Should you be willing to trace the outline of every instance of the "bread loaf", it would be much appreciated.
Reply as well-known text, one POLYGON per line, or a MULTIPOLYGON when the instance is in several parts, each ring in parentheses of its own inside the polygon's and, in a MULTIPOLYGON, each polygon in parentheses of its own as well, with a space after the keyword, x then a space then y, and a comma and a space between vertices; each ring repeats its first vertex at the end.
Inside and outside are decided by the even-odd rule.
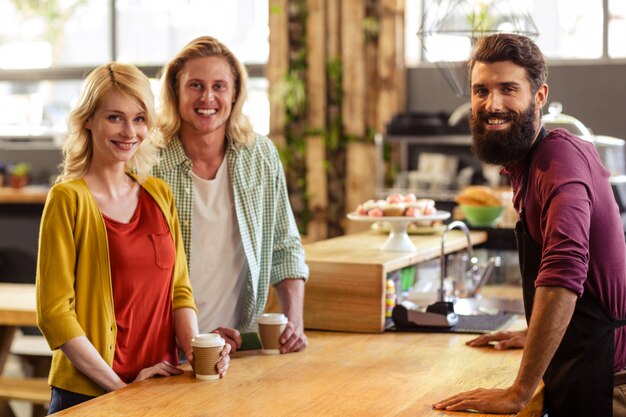
POLYGON ((486 186, 467 186, 461 193, 456 196, 455 200, 458 204, 480 206, 501 206, 501 203, 492 189, 486 186))

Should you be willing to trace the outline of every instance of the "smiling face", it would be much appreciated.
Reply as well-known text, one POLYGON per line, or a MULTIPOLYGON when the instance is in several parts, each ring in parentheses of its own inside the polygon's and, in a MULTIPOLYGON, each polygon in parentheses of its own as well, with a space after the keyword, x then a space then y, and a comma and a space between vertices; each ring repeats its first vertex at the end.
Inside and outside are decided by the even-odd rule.
POLYGON ((93 156, 92 163, 101 164, 107 164, 124 163, 132 158, 139 146, 147 136, 149 130, 146 122, 145 111, 135 98, 114 89, 106 94, 94 113, 86 122, 85 127, 90 131, 93 144, 93 156))
POLYGON ((224 139, 228 120, 232 110, 232 106, 236 99, 236 90, 234 77, 230 67, 225 58, 217 56, 212 56, 191 59, 185 63, 179 75, 178 90, 179 104, 178 108, 182 121, 180 134, 182 138, 194 135, 216 135, 220 138, 224 139))
POLYGON ((540 110, 547 98, 547 85, 542 85, 534 94, 524 68, 509 61, 490 63, 475 62, 471 72, 471 105, 472 109, 471 126, 474 143, 473 150, 476 155, 485 162, 504 165, 520 161, 528 152, 540 128, 540 110))

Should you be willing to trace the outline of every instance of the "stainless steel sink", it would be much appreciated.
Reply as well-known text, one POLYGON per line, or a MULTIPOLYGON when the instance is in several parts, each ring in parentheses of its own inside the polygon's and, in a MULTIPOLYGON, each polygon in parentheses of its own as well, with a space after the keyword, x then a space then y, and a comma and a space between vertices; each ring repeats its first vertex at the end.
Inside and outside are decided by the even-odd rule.
POLYGON ((503 312, 519 314, 524 314, 524 308, 522 300, 516 299, 489 298, 477 297, 473 297, 471 298, 458 298, 454 304, 454 309, 457 314, 467 315, 472 314, 496 314, 499 312, 503 312))

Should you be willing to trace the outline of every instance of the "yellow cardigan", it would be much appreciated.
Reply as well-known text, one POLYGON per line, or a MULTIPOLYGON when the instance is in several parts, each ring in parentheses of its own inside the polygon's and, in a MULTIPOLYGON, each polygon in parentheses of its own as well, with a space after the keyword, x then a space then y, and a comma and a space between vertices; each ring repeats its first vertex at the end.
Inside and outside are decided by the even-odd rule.
MULTIPOLYGON (((106 228, 103 217, 84 180, 78 179, 55 185, 49 192, 41 220, 36 282, 37 292, 37 323, 53 352, 52 366, 49 377, 50 385, 73 392, 93 396, 102 395, 105 391, 79 371, 58 348, 69 340, 79 336, 86 336, 108 364, 112 367, 117 331, 114 310, 106 228)), ((172 192, 163 181, 150 177, 141 185, 155 200, 166 218, 176 249, 176 257, 172 280, 173 310, 186 307, 196 309, 189 280, 182 238, 172 192)))

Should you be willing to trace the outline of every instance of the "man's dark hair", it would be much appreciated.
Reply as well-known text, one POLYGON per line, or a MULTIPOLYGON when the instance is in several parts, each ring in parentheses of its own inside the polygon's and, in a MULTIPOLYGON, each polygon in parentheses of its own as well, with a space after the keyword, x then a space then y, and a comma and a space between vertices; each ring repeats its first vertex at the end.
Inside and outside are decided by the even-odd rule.
POLYGON ((520 35, 504 33, 500 33, 479 38, 475 44, 468 64, 471 83, 471 73, 474 66, 477 61, 481 62, 492 63, 506 61, 510 61, 517 65, 526 69, 526 74, 531 86, 532 93, 534 94, 542 84, 546 83, 547 75, 547 69, 543 55, 539 48, 530 38, 520 35))

